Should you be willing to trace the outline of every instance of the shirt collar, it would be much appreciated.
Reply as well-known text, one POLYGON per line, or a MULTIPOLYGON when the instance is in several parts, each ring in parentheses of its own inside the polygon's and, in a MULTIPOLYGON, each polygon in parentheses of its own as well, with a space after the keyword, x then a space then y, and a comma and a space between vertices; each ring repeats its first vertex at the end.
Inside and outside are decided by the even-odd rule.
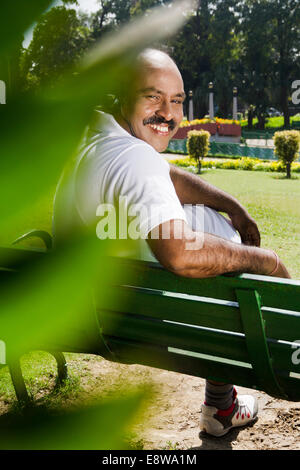
POLYGON ((104 112, 99 110, 95 110, 90 127, 91 130, 94 131, 103 133, 111 135, 118 136, 122 135, 127 136, 132 136, 122 127, 119 124, 116 120, 113 115, 104 112))

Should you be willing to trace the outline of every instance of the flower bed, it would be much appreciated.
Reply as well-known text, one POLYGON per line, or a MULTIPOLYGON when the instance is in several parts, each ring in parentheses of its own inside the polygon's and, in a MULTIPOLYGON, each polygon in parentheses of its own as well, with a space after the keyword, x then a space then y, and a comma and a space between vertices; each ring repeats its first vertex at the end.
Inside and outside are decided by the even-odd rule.
POLYGON ((224 136, 233 136, 237 137, 241 136, 241 127, 238 121, 228 120, 216 118, 215 120, 205 119, 196 119, 192 121, 182 121, 178 130, 172 139, 183 139, 187 138, 187 135, 190 130, 204 130, 208 131, 212 136, 217 134, 224 136))

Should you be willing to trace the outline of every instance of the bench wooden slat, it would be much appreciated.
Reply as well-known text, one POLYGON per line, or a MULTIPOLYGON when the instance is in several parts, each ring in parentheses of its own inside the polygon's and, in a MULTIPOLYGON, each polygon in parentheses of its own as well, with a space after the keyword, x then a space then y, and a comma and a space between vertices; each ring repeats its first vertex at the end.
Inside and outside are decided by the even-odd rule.
POLYGON ((146 342, 159 345, 184 349, 190 349, 196 352, 202 352, 206 354, 211 354, 230 359, 247 362, 249 359, 248 354, 243 336, 231 333, 201 328, 197 328, 182 324, 176 324, 131 314, 101 311, 99 317, 104 336, 111 336, 116 335, 121 338, 146 342))
MULTIPOLYGON (((131 313, 107 311, 103 311, 99 312, 99 319, 103 329, 103 334, 107 336, 117 336, 120 338, 127 339, 169 347, 188 348, 196 352, 212 355, 218 355, 224 358, 242 362, 251 363, 246 344, 244 335, 236 335, 220 331, 200 328, 196 328, 183 324, 177 324, 161 321, 156 318, 151 318, 131 313)), ((292 347, 292 343, 284 342, 280 342, 273 339, 267 338, 267 343, 273 363, 275 369, 284 370, 288 368, 288 372, 300 373, 300 364, 294 364, 291 360, 293 351, 292 347)))
MULTIPOLYGON (((205 358, 204 354, 188 351, 173 352, 173 348, 163 348, 157 345, 150 344, 134 341, 126 340, 116 337, 105 337, 106 340, 111 348, 122 363, 140 364, 181 373, 218 381, 230 383, 234 379, 234 383, 248 388, 259 389, 259 385, 253 371, 252 367, 248 364, 242 363, 231 364, 230 361, 224 362, 222 358, 215 357, 205 358)), ((292 377, 288 371, 284 370, 276 370, 281 384, 285 391, 288 400, 299 401, 300 393, 300 373, 297 378, 292 377)))
MULTIPOLYGON (((205 297, 183 295, 181 298, 175 293, 167 293, 163 291, 140 288, 125 286, 114 286, 110 288, 111 292, 111 296, 105 299, 106 303, 102 305, 104 309, 120 311, 121 307, 125 311, 155 318, 182 322, 183 320, 188 323, 205 327, 221 329, 240 333, 244 332, 240 317, 238 302, 231 302, 212 299, 205 297)), ((299 328, 300 320, 300 313, 267 307, 261 309, 263 317, 265 321, 266 333, 268 337, 291 342, 295 341, 295 334, 299 328)))
POLYGON ((300 299, 300 281, 248 274, 244 274, 238 277, 222 276, 206 279, 194 279, 177 276, 170 272, 165 270, 157 263, 117 258, 111 259, 111 263, 114 263, 116 269, 122 266, 126 266, 126 271, 120 284, 129 284, 141 287, 172 292, 179 292, 188 294, 208 297, 230 301, 236 301, 235 289, 241 288, 257 290, 260 294, 261 298, 262 306, 271 307, 295 311, 299 311, 300 299))
POLYGON ((262 314, 265 321, 265 326, 266 334, 268 337, 286 341, 293 342, 298 339, 297 336, 300 336, 299 326, 300 324, 300 313, 276 309, 273 310, 268 308, 262 308, 262 314))
POLYGON ((104 308, 111 310, 119 310, 129 311, 133 313, 160 319, 183 322, 206 327, 222 329, 235 332, 243 332, 239 314, 238 304, 232 305, 229 303, 206 298, 197 298, 191 296, 188 298, 181 298, 170 293, 170 295, 161 291, 157 291, 126 286, 115 286, 111 288, 111 295, 105 301, 104 308))
POLYGON ((175 354, 175 348, 165 348, 155 345, 134 341, 126 340, 116 337, 105 337, 110 347, 122 363, 140 364, 161 369, 163 369, 218 381, 231 382, 233 376, 236 383, 244 387, 256 388, 255 378, 251 366, 240 363, 233 364, 228 361, 224 367, 224 362, 217 358, 205 358, 204 355, 189 351, 185 351, 178 349, 175 354))
POLYGON ((292 355, 294 351, 292 347, 292 343, 276 341, 268 338, 267 342, 274 369, 277 371, 284 370, 287 372, 293 372, 300 375, 300 364, 293 363, 292 359, 292 355))

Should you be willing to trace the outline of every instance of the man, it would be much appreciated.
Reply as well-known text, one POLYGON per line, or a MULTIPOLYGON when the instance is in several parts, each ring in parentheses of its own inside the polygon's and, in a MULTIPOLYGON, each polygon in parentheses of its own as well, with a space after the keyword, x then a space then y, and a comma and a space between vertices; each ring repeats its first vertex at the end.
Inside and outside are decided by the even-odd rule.
MULTIPOLYGON (((244 272, 289 277, 287 270, 274 251, 260 248, 260 236, 256 223, 238 201, 233 197, 207 183, 199 177, 168 164, 159 153, 166 149, 169 141, 175 134, 183 117, 183 103, 185 96, 182 77, 174 61, 166 54, 158 50, 148 49, 139 55, 138 62, 141 74, 134 91, 135 101, 133 106, 125 96, 121 96, 114 111, 114 116, 99 112, 94 124, 90 126, 89 135, 73 171, 68 210, 63 212, 63 223, 59 216, 59 209, 55 210, 54 227, 55 232, 64 231, 67 212, 85 224, 92 223, 101 203, 112 203, 120 210, 120 197, 126 198, 126 213, 129 220, 132 215, 131 208, 138 203, 148 210, 140 211, 138 225, 140 234, 145 238, 153 256, 167 269, 181 276, 201 278, 232 272, 244 272), (194 225, 193 211, 183 209, 185 204, 194 205, 203 205, 194 225), (225 219, 219 212, 227 213, 230 219, 225 219), (178 225, 183 229, 178 237, 178 225)), ((238 396, 232 384, 222 384, 206 381, 205 402, 202 406, 200 428, 213 436, 223 436, 233 427, 245 425, 255 420, 257 413, 257 401, 250 395, 238 396)))

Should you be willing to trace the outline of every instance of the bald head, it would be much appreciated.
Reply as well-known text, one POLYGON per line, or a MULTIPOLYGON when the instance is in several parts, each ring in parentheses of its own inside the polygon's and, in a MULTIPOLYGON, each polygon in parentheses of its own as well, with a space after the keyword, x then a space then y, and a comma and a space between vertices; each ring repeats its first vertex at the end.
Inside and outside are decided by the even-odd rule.
POLYGON ((128 97, 121 101, 121 115, 118 122, 131 134, 140 139, 145 141, 159 151, 165 150, 169 141, 175 134, 183 117, 183 103, 185 96, 183 82, 179 69, 169 55, 164 52, 154 49, 146 49, 137 57, 138 75, 136 83, 132 85, 134 99, 129 102, 128 97))
POLYGON ((148 48, 141 52, 138 56, 138 62, 146 66, 151 66, 157 68, 161 67, 167 64, 167 65, 171 64, 177 68, 177 67, 173 59, 166 53, 160 50, 148 48))
POLYGON ((182 80, 180 72, 174 60, 166 53, 157 49, 148 48, 143 51, 138 55, 137 60, 138 66, 142 75, 145 71, 146 74, 150 69, 167 69, 171 71, 176 74, 182 80))

